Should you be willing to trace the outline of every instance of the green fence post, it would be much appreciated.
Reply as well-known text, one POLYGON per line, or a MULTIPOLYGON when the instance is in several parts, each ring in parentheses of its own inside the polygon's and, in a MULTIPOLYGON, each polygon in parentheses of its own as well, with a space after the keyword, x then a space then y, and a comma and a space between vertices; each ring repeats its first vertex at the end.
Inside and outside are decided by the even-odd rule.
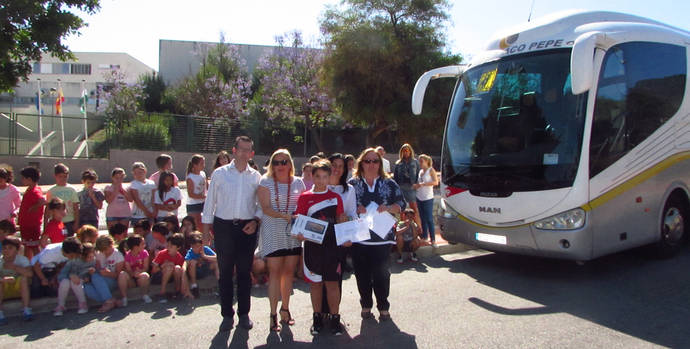
POLYGON ((8 151, 9 155, 16 155, 17 151, 17 139, 18 135, 17 126, 17 113, 10 113, 9 132, 9 138, 8 151))
POLYGON ((187 116, 186 118, 185 116, 186 122, 186 151, 189 152, 193 152, 196 151, 192 149, 193 145, 194 135, 194 124, 195 120, 193 117, 187 116))

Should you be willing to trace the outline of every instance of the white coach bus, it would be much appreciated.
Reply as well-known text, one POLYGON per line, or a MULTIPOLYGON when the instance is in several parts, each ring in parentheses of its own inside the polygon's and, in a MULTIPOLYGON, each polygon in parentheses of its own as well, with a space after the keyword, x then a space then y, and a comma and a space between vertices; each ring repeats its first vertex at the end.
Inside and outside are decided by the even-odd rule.
POLYGON ((645 18, 612 12, 569 12, 529 23, 490 41, 486 51, 474 58, 470 65, 442 67, 425 73, 415 85, 412 105, 413 113, 420 114, 425 91, 430 80, 438 78, 456 78, 457 82, 447 118, 442 149, 442 200, 438 214, 443 237, 449 241, 469 244, 489 250, 583 261, 641 245, 654 244, 662 255, 672 255, 686 239, 690 225, 690 108, 687 98, 687 79, 689 32, 645 18))

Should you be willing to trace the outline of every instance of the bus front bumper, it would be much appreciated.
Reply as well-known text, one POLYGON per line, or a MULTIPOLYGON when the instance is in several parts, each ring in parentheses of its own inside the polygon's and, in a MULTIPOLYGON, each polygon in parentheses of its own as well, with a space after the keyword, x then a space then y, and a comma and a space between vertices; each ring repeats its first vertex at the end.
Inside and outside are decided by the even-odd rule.
POLYGON ((439 215, 438 220, 442 237, 451 243, 462 243, 491 251, 512 253, 516 254, 583 261, 592 259, 592 237, 587 225, 580 229, 559 231, 551 230, 540 230, 533 227, 529 224, 507 227, 493 227, 476 224, 464 218, 456 217, 446 217, 439 215))

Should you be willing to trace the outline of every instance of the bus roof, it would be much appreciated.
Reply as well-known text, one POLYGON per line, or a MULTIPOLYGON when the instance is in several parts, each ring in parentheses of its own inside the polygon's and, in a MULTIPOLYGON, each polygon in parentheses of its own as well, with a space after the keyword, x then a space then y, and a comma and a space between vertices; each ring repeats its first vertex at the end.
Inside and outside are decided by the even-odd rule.
POLYGON ((646 18, 622 13, 602 11, 591 11, 571 10, 548 15, 509 29, 499 31, 489 42, 485 51, 475 57, 474 62, 486 60, 487 56, 497 57, 540 50, 572 47, 575 39, 584 33, 594 30, 605 30, 619 25, 630 24, 645 24, 658 28, 662 28, 681 35, 690 37, 690 32, 656 21, 646 18))

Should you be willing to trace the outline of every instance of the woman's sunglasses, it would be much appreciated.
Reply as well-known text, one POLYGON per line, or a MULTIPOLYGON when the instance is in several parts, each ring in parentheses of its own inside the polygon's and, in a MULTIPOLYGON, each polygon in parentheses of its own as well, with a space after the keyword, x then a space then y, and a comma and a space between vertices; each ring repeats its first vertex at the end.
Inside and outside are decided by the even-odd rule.
POLYGON ((272 160, 271 163, 273 166, 277 166, 281 165, 285 166, 289 164, 290 162, 289 160, 285 159, 283 160, 272 160))
POLYGON ((377 159, 365 159, 361 161, 364 163, 369 164, 378 164, 380 161, 377 159))

